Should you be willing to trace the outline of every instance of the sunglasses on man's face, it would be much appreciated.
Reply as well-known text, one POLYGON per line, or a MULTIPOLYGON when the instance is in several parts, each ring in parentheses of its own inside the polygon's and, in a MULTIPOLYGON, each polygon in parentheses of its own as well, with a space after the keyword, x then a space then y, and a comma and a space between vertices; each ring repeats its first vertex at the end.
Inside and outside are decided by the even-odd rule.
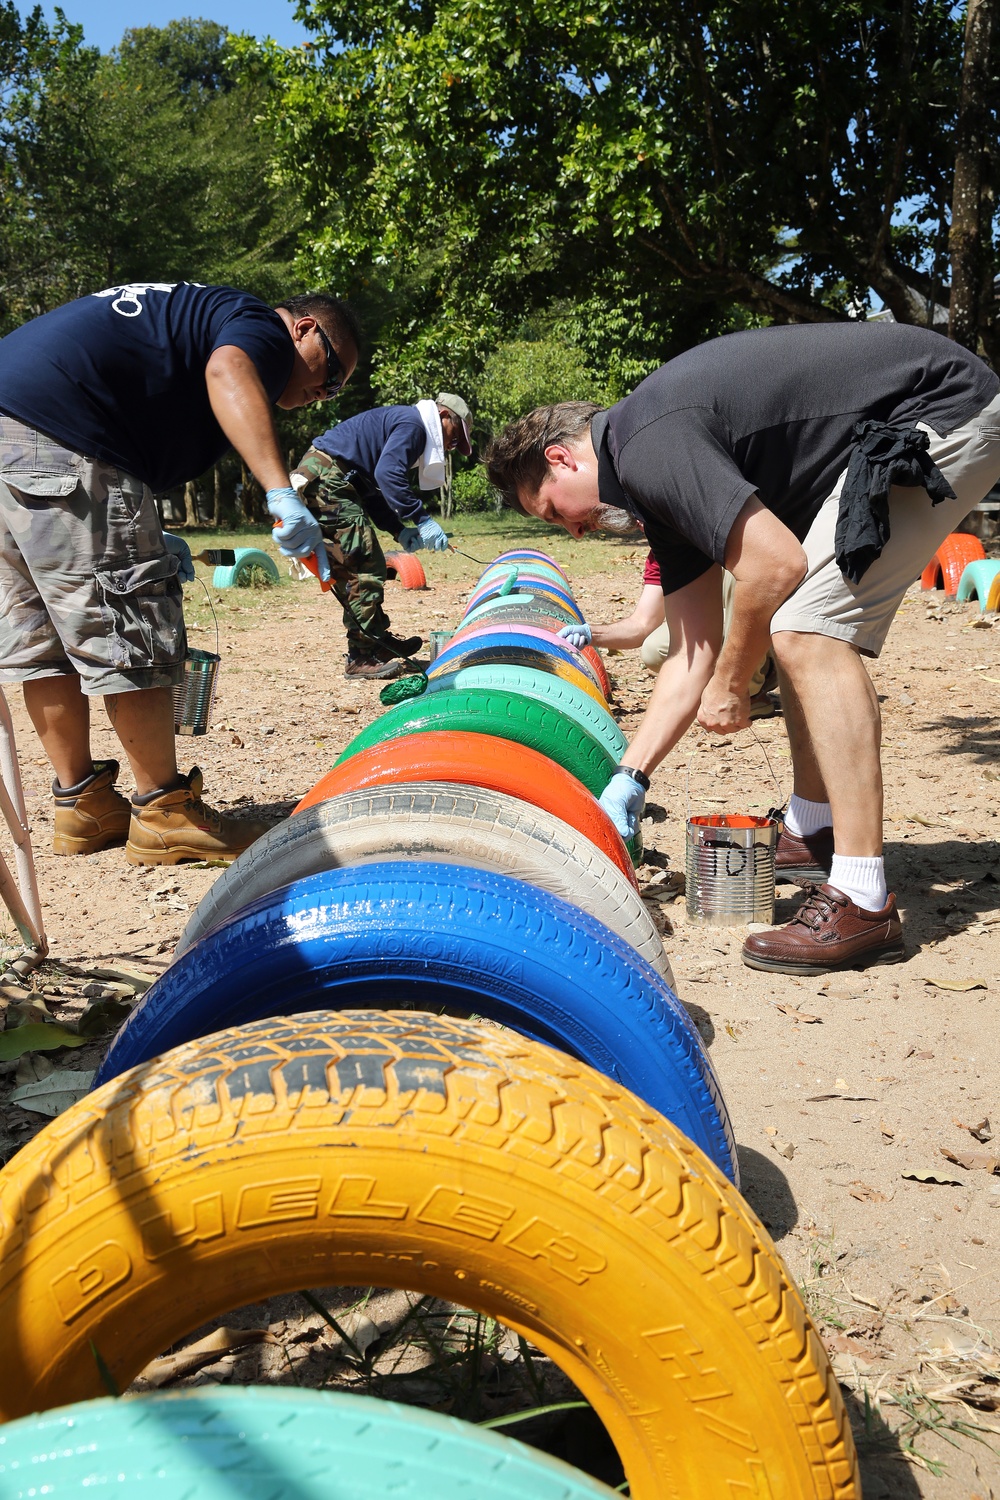
POLYGON ((317 323, 315 328, 325 352, 326 364, 326 376, 324 384, 324 396, 328 399, 337 394, 344 386, 348 377, 337 353, 321 326, 317 323))

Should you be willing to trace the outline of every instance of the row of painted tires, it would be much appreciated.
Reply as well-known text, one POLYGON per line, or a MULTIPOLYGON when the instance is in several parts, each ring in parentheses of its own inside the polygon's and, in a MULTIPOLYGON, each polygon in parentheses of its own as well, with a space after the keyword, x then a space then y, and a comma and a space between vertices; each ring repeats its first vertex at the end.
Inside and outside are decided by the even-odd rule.
MULTIPOLYGON (((101 1366, 123 1387, 150 1357, 211 1317, 270 1293, 338 1282, 402 1285, 466 1303, 509 1324, 552 1356, 594 1405, 619 1449, 634 1495, 855 1496, 858 1482, 846 1416, 820 1344, 776 1251, 730 1182, 736 1159, 723 1104, 701 1042, 649 952, 626 852, 586 785, 524 738, 585 746, 579 721, 525 695, 514 735, 457 732, 439 719, 406 728, 389 713, 388 736, 360 735, 288 823, 236 861, 189 924, 178 959, 116 1038, 96 1093, 55 1122, 1 1173, 0 1315, 16 1353, 0 1370, 0 1410, 6 1416, 99 1392, 101 1366), (517 1028, 503 1031, 426 1014, 339 1009, 375 1003, 457 1007, 517 1028)), ((501 1483, 516 1459, 473 1449, 479 1438, 463 1428, 453 1493, 507 1495, 501 1483)), ((517 1450, 520 1494, 584 1496, 602 1488, 517 1450)), ((507 723, 501 689, 432 689, 429 706, 464 692, 476 729, 507 723)), ((381 1448, 399 1459, 399 1494, 448 1496, 444 1480, 408 1479, 411 1450, 386 1431, 381 1448)), ((96 1421, 97 1410, 50 1417, 56 1449, 64 1423, 96 1421)), ((136 1417, 150 1434, 164 1431, 163 1402, 136 1417)), ((258 1447, 249 1442, 236 1456, 247 1472, 258 1469, 258 1447)), ((388 1493, 375 1476, 343 1495, 388 1493)), ((216 1494, 179 1485, 163 1494, 216 1494)))

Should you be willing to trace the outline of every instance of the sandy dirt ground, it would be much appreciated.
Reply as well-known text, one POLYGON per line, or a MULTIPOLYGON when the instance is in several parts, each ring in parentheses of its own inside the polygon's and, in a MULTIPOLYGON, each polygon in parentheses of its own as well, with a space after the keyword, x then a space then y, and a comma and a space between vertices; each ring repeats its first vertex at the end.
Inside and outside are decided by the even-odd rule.
MULTIPOLYGON (((644 838, 653 855, 640 872, 674 966, 678 987, 712 1052, 739 1140, 744 1190, 806 1294, 856 1418, 866 1497, 1000 1498, 1000 1176, 989 1168, 1000 1148, 997 1003, 1000 996, 1000 619, 915 588, 908 595, 873 674, 884 714, 887 874, 904 914, 907 957, 902 964, 814 980, 750 972, 738 957, 745 931, 692 925, 672 872, 684 871, 684 811, 764 811, 779 799, 763 758, 765 748, 787 797, 791 768, 780 716, 724 742, 693 729, 654 777, 644 838)), ((378 685, 344 681, 339 610, 313 586, 288 584, 270 592, 212 591, 225 659, 212 731, 179 747, 204 768, 207 799, 236 812, 286 812, 378 712, 378 685)), ((16 694, 10 691, 52 955, 35 982, 0 985, 10 1027, 35 1006, 70 1024, 102 1003, 108 1016, 131 989, 120 973, 153 977, 164 969, 187 918, 218 872, 202 868, 133 869, 116 849, 73 860, 52 857, 49 775, 16 694)), ((603 621, 627 613, 640 581, 642 550, 609 541, 576 544, 524 526, 519 534, 563 560, 587 617, 603 621)), ((430 558, 426 593, 388 589, 393 625, 403 634, 453 626, 479 569, 472 561, 430 558)), ((320 1315, 280 1298, 280 1307, 246 1310, 245 1323, 279 1319, 298 1361, 314 1359, 324 1339, 338 1341, 320 1315)), ((55 1069, 93 1069, 106 1043, 98 1038, 79 1048, 0 1063, 0 1096, 55 1069)), ((637 723, 651 682, 635 655, 611 659, 620 723, 627 734, 637 723)), ((287 1378, 266 1349, 206 1367, 197 1380, 287 1378)), ((42 1116, 5 1102, 0 1144, 7 1156, 46 1123, 42 1116)), ((212 645, 212 628, 198 589, 189 589, 193 643, 212 645)), ((401 1317, 390 1299, 350 1315, 382 1332, 401 1317)), ((102 719, 95 730, 95 755, 115 755, 115 741, 102 719)), ((792 915, 796 892, 780 886, 777 920, 792 915)), ((481 557, 496 555, 499 538, 478 537, 481 557)), ((496 1349, 496 1361, 516 1359, 517 1350, 496 1349)))

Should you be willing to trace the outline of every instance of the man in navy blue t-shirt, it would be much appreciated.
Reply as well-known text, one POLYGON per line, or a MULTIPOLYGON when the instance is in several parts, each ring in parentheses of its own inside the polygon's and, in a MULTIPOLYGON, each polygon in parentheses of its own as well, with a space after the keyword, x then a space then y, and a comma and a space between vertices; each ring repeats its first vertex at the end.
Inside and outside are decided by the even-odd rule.
POLYGON ((391 635, 383 605, 387 563, 373 526, 389 531, 407 551, 447 549, 447 536, 409 485, 409 470, 417 467, 419 488, 425 492, 441 487, 446 477, 445 455, 454 450, 471 455, 470 411, 462 397, 441 392, 436 401, 376 408, 357 414, 317 437, 292 473, 292 483, 319 518, 327 550, 333 588, 342 607, 348 648, 345 671, 346 677, 395 677, 411 670, 405 660, 422 644, 420 635, 401 640, 391 635))
POLYGON ((359 330, 350 309, 325 293, 291 297, 276 308, 234 288, 147 282, 115 286, 65 305, 19 328, 0 342, 0 682, 21 682, 29 715, 55 772, 55 853, 88 853, 124 839, 131 863, 154 864, 236 855, 264 831, 265 824, 223 817, 201 802, 201 772, 179 775, 174 749, 173 686, 181 678, 186 649, 180 580, 194 576, 187 544, 162 533, 152 494, 200 475, 233 446, 264 487, 282 550, 297 557, 316 553, 322 573, 327 570, 319 526, 292 489, 274 423, 273 405, 288 409, 333 397, 357 364, 359 330), (115 790, 117 762, 92 762, 88 700, 101 695, 136 778, 131 804, 115 790))

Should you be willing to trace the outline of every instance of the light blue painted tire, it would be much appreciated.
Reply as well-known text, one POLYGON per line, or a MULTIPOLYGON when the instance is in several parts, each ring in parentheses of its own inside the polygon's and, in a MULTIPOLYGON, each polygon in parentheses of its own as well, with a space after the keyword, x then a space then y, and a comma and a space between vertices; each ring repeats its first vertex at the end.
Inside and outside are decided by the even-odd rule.
POLYGON ((453 690, 482 689, 515 692, 545 703, 585 729, 606 748, 617 764, 627 748, 628 742, 610 713, 574 684, 550 673, 521 665, 512 665, 496 662, 466 667, 429 679, 427 693, 453 690))
POLYGON ((1000 576, 1000 561, 992 560, 978 560, 968 563, 962 573, 956 597, 958 601, 964 602, 977 597, 981 613, 986 610, 990 592, 995 580, 1000 576))
POLYGON ((360 1395, 263 1387, 210 1387, 187 1391, 81 1402, 8 1423, 0 1429, 0 1493, 4 1500, 75 1500, 92 1492, 122 1500, 385 1500, 598 1500, 611 1500, 612 1490, 554 1458, 510 1439, 447 1416, 360 1395))
POLYGON ((514 548, 500 554, 491 566, 495 566, 504 563, 518 565, 523 561, 540 561, 555 569, 568 584, 568 576, 555 559, 541 551, 532 549, 520 549, 514 548))
POLYGON ((250 569, 255 567, 261 570, 272 582, 280 582, 279 570, 272 557, 258 548, 238 548, 235 552, 235 563, 231 566, 216 566, 213 575, 213 588, 240 587, 242 578, 250 569))

